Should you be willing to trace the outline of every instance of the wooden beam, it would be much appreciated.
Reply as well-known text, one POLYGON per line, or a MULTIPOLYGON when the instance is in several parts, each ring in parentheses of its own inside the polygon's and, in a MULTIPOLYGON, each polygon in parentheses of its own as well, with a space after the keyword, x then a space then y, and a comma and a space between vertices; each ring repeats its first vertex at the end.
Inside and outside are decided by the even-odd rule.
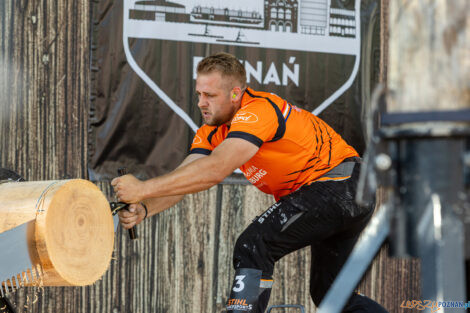
POLYGON ((470 30, 470 2, 466 0, 435 0, 415 1, 395 0, 390 3, 390 33, 388 79, 388 84, 390 95, 387 103, 389 112, 408 112, 463 109, 470 108, 470 30))

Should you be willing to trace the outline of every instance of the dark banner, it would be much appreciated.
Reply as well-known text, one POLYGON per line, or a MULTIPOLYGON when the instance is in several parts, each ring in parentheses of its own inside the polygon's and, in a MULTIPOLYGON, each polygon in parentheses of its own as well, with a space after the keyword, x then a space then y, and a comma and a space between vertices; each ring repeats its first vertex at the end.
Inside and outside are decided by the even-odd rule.
POLYGON ((115 1, 103 0, 96 5, 94 13, 94 88, 91 107, 89 174, 91 180, 108 179, 115 176, 118 167, 125 166, 139 177, 145 178, 163 174, 175 168, 186 156, 195 131, 202 124, 194 90, 196 65, 204 57, 222 50, 236 55, 245 67, 249 86, 255 90, 275 93, 292 103, 318 115, 326 121, 361 153, 364 149, 364 135, 363 119, 368 109, 371 90, 378 78, 379 48, 379 1, 339 0, 240 0, 231 4, 227 1, 209 0, 140 1, 132 0, 115 1))

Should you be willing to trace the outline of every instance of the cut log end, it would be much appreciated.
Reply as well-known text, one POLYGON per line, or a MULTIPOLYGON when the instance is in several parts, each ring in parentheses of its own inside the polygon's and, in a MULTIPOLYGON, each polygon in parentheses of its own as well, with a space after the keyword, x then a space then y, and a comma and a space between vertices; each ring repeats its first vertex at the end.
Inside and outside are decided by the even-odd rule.
MULTIPOLYGON (((32 264, 37 264, 41 267, 44 274, 41 278, 40 285, 47 286, 80 286, 92 284, 103 276, 109 266, 114 246, 114 226, 109 204, 107 200, 99 188, 89 181, 80 179, 71 180, 13 183, 0 184, 0 233, 18 226, 27 222, 31 222, 31 230, 28 226, 28 241, 29 253, 32 264)), ((37 279, 25 280, 26 285, 38 285, 37 279)))
POLYGON ((60 187, 55 193, 45 213, 39 213, 36 219, 36 234, 37 250, 45 272, 44 285, 66 285, 79 286, 92 284, 102 276, 109 266, 112 255, 114 243, 114 232, 113 221, 108 202, 100 190, 93 184, 85 180, 71 180, 60 187))

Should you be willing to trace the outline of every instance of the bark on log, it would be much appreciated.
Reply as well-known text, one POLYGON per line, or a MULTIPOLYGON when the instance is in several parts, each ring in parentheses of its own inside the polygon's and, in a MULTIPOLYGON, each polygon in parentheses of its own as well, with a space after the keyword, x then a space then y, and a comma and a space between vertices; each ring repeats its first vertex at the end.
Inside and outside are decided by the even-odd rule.
POLYGON ((45 272, 39 283, 44 286, 82 286, 92 284, 102 276, 109 266, 114 246, 114 227, 109 205, 104 195, 95 185, 88 181, 79 179, 74 180, 65 180, 34 182, 17 182, 0 184, 0 233, 33 220, 34 229, 32 241, 28 243, 31 257, 34 264, 39 264, 45 272))

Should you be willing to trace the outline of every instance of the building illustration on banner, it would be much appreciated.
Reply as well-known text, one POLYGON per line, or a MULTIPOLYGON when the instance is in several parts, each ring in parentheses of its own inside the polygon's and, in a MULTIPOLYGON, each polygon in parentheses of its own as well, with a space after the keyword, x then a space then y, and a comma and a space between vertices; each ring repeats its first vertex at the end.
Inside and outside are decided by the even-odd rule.
POLYGON ((360 0, 345 0, 354 4, 346 7, 339 6, 336 0, 240 0, 230 4, 226 1, 204 0, 175 0, 171 1, 161 0, 150 1, 146 0, 124 0, 123 41, 127 59, 134 71, 179 115, 196 131, 197 127, 180 107, 174 103, 138 66, 131 54, 128 45, 128 38, 138 38, 214 44, 273 49, 351 55, 356 57, 354 67, 348 80, 335 92, 312 112, 318 114, 327 107, 351 86, 358 71, 360 60, 360 0), (248 3, 252 8, 237 8, 248 3))
POLYGON ((258 0, 262 5, 259 10, 234 9, 227 7, 204 6, 196 0, 190 1, 186 0, 187 5, 181 4, 183 0, 171 2, 163 0, 154 1, 132 1, 127 12, 128 30, 129 37, 140 38, 152 38, 156 39, 225 44, 280 49, 279 42, 283 42, 289 50, 296 50, 346 54, 355 54, 356 28, 356 10, 331 7, 330 0, 258 0))

